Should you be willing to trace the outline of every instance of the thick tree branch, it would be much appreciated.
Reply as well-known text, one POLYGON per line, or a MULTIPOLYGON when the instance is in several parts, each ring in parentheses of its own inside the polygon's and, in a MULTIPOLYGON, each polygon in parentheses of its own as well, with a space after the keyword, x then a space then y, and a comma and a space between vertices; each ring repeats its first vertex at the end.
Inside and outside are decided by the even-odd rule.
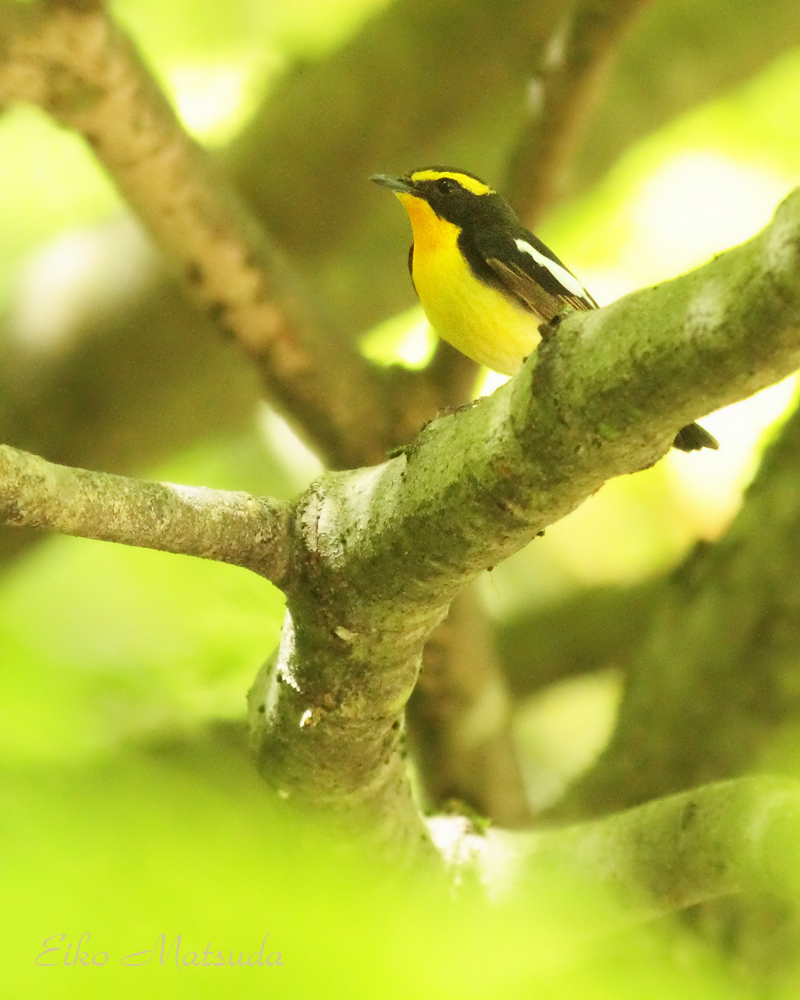
POLYGON ((398 600, 391 617, 403 616, 405 609, 451 598, 466 580, 508 555, 581 502, 607 479, 649 466, 666 452, 677 428, 704 413, 747 396, 793 372, 800 362, 800 188, 780 206, 772 223, 755 238, 688 275, 629 295, 601 310, 569 316, 556 335, 531 357, 520 375, 469 410, 432 422, 406 454, 380 467, 326 477, 309 490, 298 511, 306 544, 340 572, 352 572, 354 582, 381 605, 398 600), (441 524, 458 524, 458 533, 442 531, 441 524))
POLYGON ((564 172, 576 147, 584 126, 600 95, 605 78, 616 55, 619 40, 649 0, 583 0, 569 16, 567 25, 558 30, 551 42, 542 71, 529 85, 529 107, 531 118, 511 158, 505 191, 528 226, 534 227, 550 204, 561 192, 564 172))
MULTIPOLYGON (((332 465, 362 465, 381 460, 390 446, 404 442, 442 406, 457 405, 467 400, 477 367, 444 345, 426 374, 412 375, 396 372, 381 379, 346 345, 335 344, 330 331, 320 330, 280 256, 210 166, 204 154, 186 136, 127 41, 103 13, 101 4, 45 4, 21 29, 18 23, 0 80, 9 95, 35 101, 86 137, 129 201, 162 245, 176 257, 208 314, 236 335, 256 362, 271 394, 311 437, 332 465)), ((514 779, 509 736, 498 736, 483 752, 504 761, 508 790, 517 804, 500 809, 497 820, 526 814, 518 774, 514 779)), ((535 13, 532 26, 536 35, 551 15, 535 13)), ((492 794, 497 803, 510 798, 495 788, 492 794)), ((526 50, 521 44, 517 53, 524 61, 526 50)))
MULTIPOLYGON (((363 179, 372 172, 445 157, 498 178, 522 121, 524 85, 541 64, 540 52, 563 14, 564 4, 510 3, 487 8, 484 0, 459 7, 459 18, 452 18, 448 3, 399 0, 371 21, 341 52, 289 74, 230 150, 226 160, 248 200, 323 293, 325 313, 342 338, 350 339, 390 311, 404 307, 414 298, 403 266, 396 266, 407 240, 403 222, 363 179), (325 113, 332 93, 348 110, 334 117, 325 113), (448 44, 422 59, 427 46, 444 37, 448 44), (308 204, 314 206, 311 225, 299 225, 308 204), (452 86, 455 77, 480 86, 452 86), (264 156, 264 150, 282 150, 282 156, 264 156)), ((585 187, 628 145, 679 112, 745 80, 800 39, 800 20, 794 0, 742 7, 730 18, 725 0, 699 5, 693 0, 654 5, 625 42, 611 82, 612 93, 603 101, 582 149, 578 183, 585 187)), ((187 360, 190 350, 209 336, 174 288, 161 285, 125 310, 130 322, 115 324, 132 381, 127 421, 147 413, 152 390, 148 363, 169 338, 158 389, 166 395, 174 378, 185 392, 195 378, 193 408, 174 408, 171 437, 186 440, 219 417, 196 418, 203 399, 217 400, 216 375, 235 381, 237 401, 245 377, 233 354, 219 351, 194 373, 187 360), (139 351, 142 329, 148 330, 153 348, 139 351)), ((117 404, 93 415, 88 435, 80 407, 65 400, 66 387, 85 382, 98 361, 103 368, 106 319, 94 324, 76 359, 64 343, 52 363, 54 377, 30 388, 42 409, 58 406, 61 416, 48 428, 17 409, 17 394, 7 388, 0 395, 12 401, 0 438, 71 464, 109 468, 108 433, 103 434, 106 411, 119 423, 117 404), (58 426, 57 442, 49 435, 58 426)), ((408 440, 414 425, 410 418, 407 434, 393 433, 393 445, 408 440)), ((428 419, 442 403, 433 400, 422 419, 428 419)), ((20 383, 15 370, 11 390, 20 383)))
MULTIPOLYGON (((360 802, 380 826, 398 802, 397 781, 403 708, 415 684, 423 644, 458 591, 477 574, 527 543, 543 528, 576 507, 609 478, 648 467, 667 451, 677 429, 705 412, 744 397, 784 377, 800 365, 800 189, 781 205, 772 224, 754 239, 675 281, 637 292, 598 312, 571 316, 526 364, 520 375, 469 410, 433 422, 409 452, 377 468, 324 476, 295 505, 296 571, 286 585, 289 614, 279 655, 251 701, 251 722, 262 774, 280 791, 296 786, 310 802, 354 797, 361 788, 370 791, 360 802)), ((407 829, 416 829, 416 815, 409 811, 407 829)))
MULTIPOLYGON (((426 646, 421 677, 409 707, 409 725, 427 795, 433 803, 460 798, 496 823, 514 826, 527 822, 530 814, 509 727, 510 705, 508 686, 490 640, 485 613, 479 602, 464 591, 451 608, 450 615, 426 646), (470 612, 457 611, 464 602, 470 612)), ((566 31, 561 24, 545 51, 543 73, 528 84, 531 118, 512 156, 504 189, 531 228, 558 193, 564 171, 600 91, 620 37, 647 0, 587 0, 570 13, 566 31)), ((443 341, 424 376, 442 389, 443 404, 456 405, 466 400, 477 373, 475 366, 443 341)))
POLYGON ((195 556, 250 568, 278 584, 284 578, 288 556, 287 535, 288 507, 267 498, 255 498, 244 493, 152 482, 60 466, 0 444, 0 518, 5 524, 39 528, 60 533, 195 556))
MULTIPOLYGON (((429 372, 417 376, 395 371, 379 380, 349 346, 336 345, 330 331, 318 331, 279 255, 211 169, 202 152, 185 138, 177 122, 128 44, 97 5, 45 4, 23 24, 15 20, 13 44, 8 47, 4 74, 7 94, 37 102, 66 124, 76 128, 87 138, 130 202, 160 242, 180 261, 191 285, 211 316, 231 329, 255 359, 272 395, 315 442, 332 465, 363 465, 382 459, 391 446, 404 442, 442 406, 458 405, 468 398, 477 367, 447 346, 440 348, 429 372)), ((513 759, 508 745, 500 755, 508 764, 513 759)), ((536 32, 542 31, 538 11, 532 20, 536 32)), ((513 811, 521 816, 522 803, 513 811)))
MULTIPOLYGON (((289 582, 291 623, 263 702, 263 744, 290 752, 299 731, 311 730, 320 749, 342 748, 324 760, 324 780, 310 768, 300 786, 310 798, 319 790, 370 788, 379 809, 387 803, 388 774, 397 780, 398 714, 413 684, 421 644, 456 592, 483 567, 514 551, 544 526, 573 508, 608 477, 641 468, 663 453, 677 428, 702 412, 766 385, 797 365, 797 197, 766 235, 665 290, 648 290, 593 315, 567 320, 555 343, 545 344, 516 381, 473 410, 433 424, 408 454, 380 468, 321 480, 297 505, 294 530, 302 552, 289 582), (345 682, 338 667, 361 667, 345 682), (443 523, 458 523, 459 535, 442 531, 443 523), (753 338, 753 315, 759 315, 759 338, 753 338), (675 348, 674 330, 686 338, 675 348)), ((53 84, 56 109, 63 121, 79 120, 84 111, 74 94, 75 74, 67 59, 69 87, 53 84)), ((287 752, 263 756, 280 788, 282 766, 295 755, 287 752)), ((98 102, 95 94, 81 94, 90 111, 98 102)))

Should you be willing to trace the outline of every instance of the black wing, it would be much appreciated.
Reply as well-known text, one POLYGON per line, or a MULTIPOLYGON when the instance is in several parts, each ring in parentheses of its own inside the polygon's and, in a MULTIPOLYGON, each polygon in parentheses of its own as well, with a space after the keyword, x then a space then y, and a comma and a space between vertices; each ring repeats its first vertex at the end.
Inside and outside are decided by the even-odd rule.
MULTIPOLYGON (((545 244, 528 231, 521 227, 509 232, 486 230, 475 237, 469 237, 463 231, 459 236, 459 245, 476 277, 512 295, 527 308, 548 323, 567 308, 586 310, 598 308, 598 304, 575 277, 545 244)), ((684 451, 720 448, 716 439, 700 425, 694 423, 681 429, 672 446, 684 451)))
POLYGON ((565 265, 534 235, 521 227, 518 231, 502 232, 487 230, 468 237, 463 231, 459 238, 459 245, 476 276, 516 297, 524 306, 547 322, 568 308, 587 310, 597 308, 597 303, 565 265))

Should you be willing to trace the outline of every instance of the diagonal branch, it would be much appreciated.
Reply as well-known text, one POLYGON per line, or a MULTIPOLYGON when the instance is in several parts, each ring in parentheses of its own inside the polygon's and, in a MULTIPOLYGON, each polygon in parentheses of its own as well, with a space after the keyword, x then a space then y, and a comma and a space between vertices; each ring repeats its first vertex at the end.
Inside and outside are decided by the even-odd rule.
MULTIPOLYGON (((541 62, 540 54, 565 4, 462 2, 455 20, 448 1, 398 0, 373 18, 345 48, 284 78, 243 133, 223 156, 245 198, 324 296, 326 315, 342 338, 352 338, 390 312, 408 305, 413 294, 404 268, 398 264, 406 239, 401 222, 363 179, 373 172, 427 162, 433 150, 497 178, 520 124, 520 93, 541 62), (328 114, 331 94, 337 97, 337 115, 328 114)), ((690 0, 672 3, 658 5, 625 42, 612 87, 593 120, 578 171, 583 186, 634 140, 671 116, 754 75, 799 38, 794 0, 741 8, 736 19, 727 16, 725 0, 697 4, 690 0)), ((143 387, 151 383, 148 367, 141 362, 156 350, 139 351, 143 326, 166 343, 163 394, 174 377, 184 386, 190 383, 190 364, 173 362, 174 344, 189 354, 189 343, 205 346, 203 357, 211 355, 210 337, 183 306, 179 292, 161 284, 155 296, 144 295, 117 321, 120 344, 130 352, 131 396, 135 420, 145 408, 143 387)), ((75 432, 70 422, 80 408, 67 406, 58 424, 59 448, 55 447, 47 430, 29 416, 23 400, 23 413, 0 436, 29 450, 81 466, 109 468, 110 458, 96 458, 94 444, 104 427, 104 417, 96 418, 89 435, 80 419, 75 432)), ((66 343, 53 363, 53 379, 33 388, 30 396, 60 407, 66 397, 62 379, 78 377, 82 386, 96 359, 75 358, 66 343)), ((391 394, 403 427, 387 435, 388 410, 377 413, 376 432, 403 444, 443 403, 434 401, 420 419, 407 417, 397 399, 411 400, 414 392, 404 384, 391 394)), ((208 380, 207 399, 219 398, 206 372, 227 363, 220 380, 234 379, 237 394, 245 377, 232 350, 212 358, 196 378, 208 380)), ((106 322, 91 321, 85 351, 104 350, 106 322)), ((0 2, 0 25, 5 38, 12 26, 9 12, 23 6, 0 2)), ((191 436, 192 424, 175 416, 176 431, 191 436)))
POLYGON ((553 37, 541 73, 529 83, 530 119, 511 158, 505 191, 528 226, 533 227, 562 188, 564 172, 602 88, 603 83, 615 56, 620 39, 649 0, 583 0, 553 37))
POLYGON ((256 498, 244 493, 152 482, 57 465, 5 445, 0 445, 0 520, 9 525, 39 528, 66 534, 189 555, 225 562, 254 570, 277 584, 285 575, 288 558, 288 507, 268 498, 256 498))
POLYGON ((516 551, 549 524, 576 507, 608 479, 648 467, 666 453, 678 428, 703 414, 743 398, 786 377, 800 365, 800 192, 798 188, 780 205, 771 224, 758 235, 686 276, 627 295, 601 310, 571 314, 526 363, 521 374, 470 409, 433 422, 402 456, 377 468, 341 473, 318 481, 299 504, 307 544, 341 573, 350 572, 368 600, 411 608, 450 599, 468 579, 516 551), (457 524, 457 531, 441 531, 444 524, 457 524))
POLYGON ((307 289, 302 289, 283 256, 199 146, 187 137, 171 108, 131 44, 101 6, 55 2, 30 4, 0 3, 0 93, 4 101, 22 100, 34 103, 85 137, 128 201, 161 245, 173 255, 197 301, 221 327, 235 336, 257 366, 269 397, 303 427, 304 432, 334 464, 345 465, 381 460, 388 445, 378 432, 372 454, 364 456, 362 427, 383 428, 386 422, 382 377, 354 349, 338 344, 332 351, 330 334, 320 322, 307 289))

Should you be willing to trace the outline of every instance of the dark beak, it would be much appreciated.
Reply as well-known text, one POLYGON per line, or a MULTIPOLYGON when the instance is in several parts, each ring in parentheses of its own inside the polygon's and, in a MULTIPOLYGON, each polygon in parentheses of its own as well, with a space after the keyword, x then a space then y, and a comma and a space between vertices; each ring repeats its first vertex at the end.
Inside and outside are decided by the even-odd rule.
POLYGON ((370 177, 370 180, 381 186, 388 188, 393 191, 397 192, 413 194, 417 193, 412 183, 404 178, 397 178, 382 174, 377 174, 370 177))

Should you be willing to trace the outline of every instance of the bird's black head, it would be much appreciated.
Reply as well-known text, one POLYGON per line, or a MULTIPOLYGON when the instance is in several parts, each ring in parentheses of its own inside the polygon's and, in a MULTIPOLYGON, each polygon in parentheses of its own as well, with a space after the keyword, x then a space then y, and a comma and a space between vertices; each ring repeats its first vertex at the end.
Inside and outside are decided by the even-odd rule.
POLYGON ((495 224, 505 220, 517 222, 516 217, 506 201, 478 177, 464 170, 440 166, 431 166, 417 169, 399 178, 383 175, 375 175, 370 179, 402 195, 408 195, 424 200, 438 216, 462 228, 468 228, 476 223, 495 224))

